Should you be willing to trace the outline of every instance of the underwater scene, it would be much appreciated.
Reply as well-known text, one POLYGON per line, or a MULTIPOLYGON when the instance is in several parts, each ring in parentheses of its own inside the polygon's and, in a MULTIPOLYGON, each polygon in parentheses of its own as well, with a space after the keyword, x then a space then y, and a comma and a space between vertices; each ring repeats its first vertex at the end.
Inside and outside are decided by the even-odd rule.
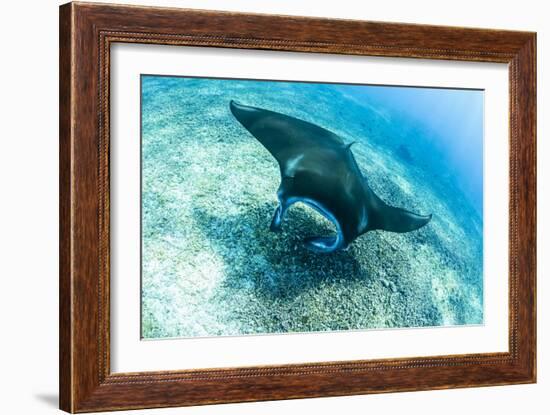
POLYGON ((483 324, 483 180, 484 92, 480 90, 394 86, 361 85, 141 75, 141 337, 145 339, 452 326, 483 324))

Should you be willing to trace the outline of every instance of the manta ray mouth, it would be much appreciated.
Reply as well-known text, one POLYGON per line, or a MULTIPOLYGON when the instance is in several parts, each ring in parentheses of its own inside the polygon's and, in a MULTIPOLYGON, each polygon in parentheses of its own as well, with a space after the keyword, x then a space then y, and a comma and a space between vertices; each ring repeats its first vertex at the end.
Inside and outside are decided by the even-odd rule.
POLYGON ((321 253, 329 253, 342 248, 343 242, 343 236, 341 226, 340 224, 333 214, 321 204, 314 200, 307 198, 294 197, 287 200, 288 206, 289 207, 294 204, 300 202, 312 208, 321 215, 335 225, 337 232, 335 236, 329 236, 309 237, 305 239, 305 244, 306 248, 314 252, 321 253))

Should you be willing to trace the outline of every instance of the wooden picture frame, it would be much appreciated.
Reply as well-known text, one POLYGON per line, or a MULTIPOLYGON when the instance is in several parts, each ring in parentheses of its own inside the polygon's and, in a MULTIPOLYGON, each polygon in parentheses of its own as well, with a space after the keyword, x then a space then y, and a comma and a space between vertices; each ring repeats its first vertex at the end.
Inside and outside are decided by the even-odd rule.
POLYGON ((527 383, 536 381, 536 33, 524 32, 251 14, 82 3, 68 3, 60 8, 60 408, 70 413, 328 396, 527 383), (394 359, 293 364, 273 366, 135 373, 110 373, 110 354, 109 147, 109 94, 110 46, 118 42, 252 49, 505 63, 509 65, 510 180, 509 197, 509 352, 394 359))

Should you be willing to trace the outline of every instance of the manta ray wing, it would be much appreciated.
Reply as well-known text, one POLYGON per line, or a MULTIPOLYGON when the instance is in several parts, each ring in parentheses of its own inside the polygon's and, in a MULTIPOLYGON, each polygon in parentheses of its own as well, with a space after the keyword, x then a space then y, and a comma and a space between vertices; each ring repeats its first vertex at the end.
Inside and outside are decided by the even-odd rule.
POLYGON ((345 142, 337 135, 317 125, 276 112, 264 109, 239 104, 232 100, 230 104, 230 109, 235 118, 269 151, 278 162, 282 172, 291 171, 299 161, 304 159, 311 148, 324 149, 341 149, 345 142))

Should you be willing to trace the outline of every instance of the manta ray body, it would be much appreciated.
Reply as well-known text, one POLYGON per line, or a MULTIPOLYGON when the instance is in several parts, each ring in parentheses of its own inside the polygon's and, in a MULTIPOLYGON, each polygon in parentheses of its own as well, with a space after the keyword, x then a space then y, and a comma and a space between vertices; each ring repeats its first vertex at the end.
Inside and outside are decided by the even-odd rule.
POLYGON ((313 251, 325 253, 347 248, 357 237, 369 231, 380 230, 403 233, 419 229, 430 221, 432 215, 422 216, 397 207, 390 206, 383 201, 372 191, 362 173, 351 151, 351 143, 347 145, 341 137, 317 125, 286 115, 268 110, 244 105, 231 101, 230 110, 235 117, 271 154, 277 161, 280 167, 281 181, 277 194, 279 203, 272 220, 270 230, 279 231, 286 211, 294 203, 301 202, 313 208, 336 225, 337 232, 335 236, 322 236, 310 237, 305 240, 306 247, 313 251))

